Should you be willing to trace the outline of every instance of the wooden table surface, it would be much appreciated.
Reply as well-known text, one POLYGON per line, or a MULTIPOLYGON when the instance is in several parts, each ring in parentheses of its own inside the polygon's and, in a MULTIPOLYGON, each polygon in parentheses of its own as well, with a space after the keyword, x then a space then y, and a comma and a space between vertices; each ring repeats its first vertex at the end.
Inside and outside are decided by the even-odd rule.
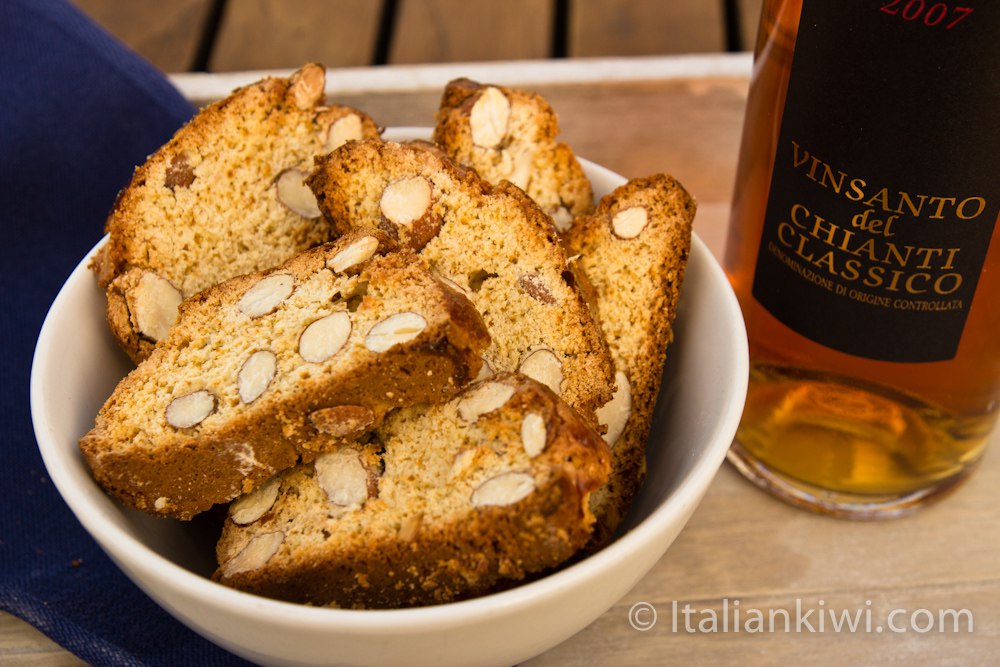
POLYGON ((294 68, 312 59, 331 67, 347 67, 423 63, 682 54, 750 50, 754 42, 762 0, 503 0, 242 0, 71 0, 74 4, 163 71, 231 72, 263 68, 294 68))
MULTIPOLYGON (((580 634, 526 664, 549 667, 584 664, 645 665, 1000 665, 1000 445, 997 434, 977 474, 947 499, 906 518, 876 523, 858 523, 818 516, 792 508, 757 490, 726 463, 690 522, 657 565, 631 592, 580 634), (641 632, 629 624, 629 611, 644 602, 657 611, 657 623, 641 632), (747 618, 775 611, 774 632, 747 632, 747 618), (862 618, 859 631, 835 631, 830 618, 845 612, 862 618), (683 615, 673 616, 674 602, 679 611, 689 604, 689 632, 683 615), (791 623, 786 632, 781 610, 787 610, 791 623), (735 609, 739 609, 740 632, 734 632, 735 609), (942 610, 946 627, 939 631, 942 610), (712 633, 712 613, 718 622, 712 633)), ((695 229, 718 256, 723 246, 750 67, 749 56, 606 60, 505 67, 474 65, 459 70, 475 79, 528 86, 545 94, 559 113, 564 137, 579 154, 632 178, 664 170, 677 176, 700 201, 695 229)), ((457 66, 331 72, 331 98, 364 108, 384 125, 429 125, 432 121, 442 84, 457 66)), ((0 615, 0 663, 7 665, 74 665, 80 662, 20 620, 0 615)), ((178 79, 186 93, 197 98, 232 82, 224 77, 178 79)), ((637 619, 647 623, 652 615, 646 610, 637 619)))

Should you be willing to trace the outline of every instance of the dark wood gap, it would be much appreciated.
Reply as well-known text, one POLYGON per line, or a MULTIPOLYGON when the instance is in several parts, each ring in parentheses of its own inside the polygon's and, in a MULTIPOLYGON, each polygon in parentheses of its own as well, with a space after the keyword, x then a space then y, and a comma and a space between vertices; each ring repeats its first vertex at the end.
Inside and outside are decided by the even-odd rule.
POLYGON ((373 65, 388 65, 391 52, 392 43, 397 23, 399 4, 398 0, 383 0, 371 63, 373 65))
POLYGON ((221 26, 228 0, 212 0, 201 33, 190 71, 195 72, 207 72, 213 51, 221 26))
POLYGON ((722 0, 723 7, 725 48, 729 52, 738 52, 744 50, 745 46, 742 43, 742 24, 739 0, 722 0))
POLYGON ((568 55, 568 49, 570 10, 570 0, 553 0, 552 31, 550 54, 550 58, 566 58, 568 55))

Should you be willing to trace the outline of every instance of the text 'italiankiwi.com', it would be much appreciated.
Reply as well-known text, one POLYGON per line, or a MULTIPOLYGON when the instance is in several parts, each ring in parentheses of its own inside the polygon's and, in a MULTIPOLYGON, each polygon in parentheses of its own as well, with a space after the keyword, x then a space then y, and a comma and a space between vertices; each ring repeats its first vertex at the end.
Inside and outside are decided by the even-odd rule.
POLYGON ((726 633, 765 634, 769 633, 896 634, 913 633, 917 634, 938 633, 971 634, 974 630, 974 613, 968 609, 910 609, 894 608, 883 612, 873 610, 871 599, 853 608, 828 606, 823 599, 806 601, 797 598, 791 606, 761 608, 741 605, 740 600, 724 598, 719 604, 701 608, 693 604, 675 601, 660 607, 647 602, 636 602, 628 609, 628 622, 635 631, 645 632, 655 629, 676 633, 701 634, 726 633))

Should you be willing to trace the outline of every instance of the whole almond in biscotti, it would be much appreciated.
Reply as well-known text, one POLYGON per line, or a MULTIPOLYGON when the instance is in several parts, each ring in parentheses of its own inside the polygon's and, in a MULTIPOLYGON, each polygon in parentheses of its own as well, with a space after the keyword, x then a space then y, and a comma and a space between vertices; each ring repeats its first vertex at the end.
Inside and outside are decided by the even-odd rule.
POLYGON ((445 405, 405 408, 389 416, 370 444, 345 446, 284 473, 267 484, 279 487, 277 497, 251 495, 233 504, 216 550, 220 566, 213 577, 225 585, 275 598, 314 605, 381 608, 435 604, 463 599, 514 583, 567 561, 590 538, 593 522, 589 494, 605 482, 609 467, 607 444, 582 418, 546 387, 524 376, 505 373, 471 386, 445 405), (478 405, 473 414, 464 410, 472 403, 478 405))
POLYGON ((605 341, 577 285, 555 229, 537 204, 519 189, 506 182, 495 187, 437 152, 420 145, 375 141, 354 142, 316 160, 316 168, 307 181, 315 193, 321 210, 340 233, 353 230, 385 233, 399 246, 416 250, 443 282, 456 287, 474 303, 488 326, 493 343, 483 356, 491 372, 519 371, 543 382, 587 417, 612 397, 613 366, 605 341))
POLYGON ((673 337, 672 328, 688 258, 696 204, 679 182, 663 174, 631 180, 602 199, 594 213, 577 220, 564 238, 569 252, 579 256, 577 263, 592 287, 599 319, 616 363, 616 390, 613 398, 596 412, 606 431, 604 436, 611 447, 613 466, 609 483, 593 495, 593 508, 598 521, 592 548, 602 545, 620 524, 645 476, 645 446, 660 385, 667 348, 673 337))
POLYGON ((508 87, 478 83, 464 78, 451 81, 445 88, 437 115, 433 138, 446 154, 460 164, 473 168, 485 179, 495 185, 505 179, 527 192, 553 220, 560 231, 565 231, 574 218, 590 212, 593 207, 592 187, 584 171, 568 145, 557 141, 559 130, 557 115, 547 101, 536 93, 508 87))
POLYGON ((105 226, 109 237, 91 265, 108 297, 108 321, 117 340, 135 362, 143 360, 174 323, 181 300, 233 276, 269 268, 310 247, 332 239, 329 223, 322 218, 313 195, 302 179, 311 172, 313 157, 353 140, 379 137, 379 128, 367 115, 349 107, 324 104, 325 69, 318 64, 308 64, 288 78, 268 78, 238 90, 223 100, 207 106, 138 169, 119 196, 105 226))
POLYGON ((98 415, 93 428, 79 444, 98 482, 130 507, 185 519, 251 490, 276 473, 375 429, 390 409, 420 403, 444 401, 477 376, 489 338, 484 323, 468 299, 440 282, 412 253, 377 253, 339 273, 330 268, 331 261, 352 248, 369 247, 379 237, 359 232, 305 252, 275 268, 231 279, 184 302, 176 323, 150 356, 121 382, 98 415))

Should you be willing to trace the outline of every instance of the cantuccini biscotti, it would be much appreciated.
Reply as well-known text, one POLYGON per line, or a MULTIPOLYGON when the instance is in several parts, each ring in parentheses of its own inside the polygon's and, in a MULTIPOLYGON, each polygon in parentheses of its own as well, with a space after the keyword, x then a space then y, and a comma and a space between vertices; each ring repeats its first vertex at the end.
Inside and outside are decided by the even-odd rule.
POLYGON ((269 78, 237 90, 223 101, 207 106, 135 171, 130 183, 120 193, 105 225, 110 238, 92 263, 101 287, 107 289, 107 317, 113 333, 134 362, 145 358, 174 321, 178 304, 184 298, 228 278, 275 265, 308 248, 333 238, 302 178, 311 170, 313 155, 331 150, 348 140, 379 136, 379 129, 365 113, 343 106, 324 106, 325 69, 310 63, 288 78, 269 78))
POLYGON ((556 139, 559 133, 558 117, 548 102, 537 93, 502 86, 482 84, 463 78, 451 81, 444 90, 432 138, 456 162, 475 169, 486 181, 496 184, 505 179, 528 193, 553 220, 560 231, 566 230, 572 219, 593 210, 592 186, 570 147, 556 139))
POLYGON ((128 505, 150 512, 185 519, 248 491, 280 471, 317 455, 318 450, 359 436, 378 425, 388 410, 405 405, 446 400, 478 374, 489 337, 483 322, 468 299, 430 274, 413 253, 375 254, 380 243, 376 235, 354 234, 308 251, 272 269, 233 278, 183 301, 177 321, 146 360, 122 380, 97 416, 95 426, 79 444, 98 482, 128 505))
POLYGON ((381 231, 392 237, 400 246, 416 250, 434 272, 465 293, 483 316, 493 341, 484 357, 491 371, 519 371, 542 382, 586 416, 612 398, 613 367, 605 341, 568 268, 565 254, 551 221, 523 191, 505 181, 494 187, 473 172, 422 146, 378 141, 353 142, 317 160, 316 169, 307 181, 316 194, 319 205, 339 233, 355 230, 381 231))
POLYGON ((544 386, 521 375, 500 374, 472 385, 447 404, 403 409, 390 415, 379 431, 376 443, 346 445, 280 475, 232 504, 217 551, 220 565, 213 578, 226 585, 270 597, 307 604, 375 608, 436 604, 470 597, 562 563, 588 541, 591 531, 590 492, 605 482, 609 467, 607 446, 589 424, 544 386))
POLYGON ((645 476, 645 447, 660 386, 666 350, 673 337, 672 327, 689 254, 696 203, 676 179, 661 174, 632 180, 602 199, 593 215, 576 220, 564 241, 593 287, 599 320, 616 364, 616 391, 613 400, 597 411, 601 422, 608 427, 604 437, 611 447, 613 466, 608 484, 593 495, 593 507, 599 523, 595 530, 594 548, 609 539, 627 511, 645 476))

